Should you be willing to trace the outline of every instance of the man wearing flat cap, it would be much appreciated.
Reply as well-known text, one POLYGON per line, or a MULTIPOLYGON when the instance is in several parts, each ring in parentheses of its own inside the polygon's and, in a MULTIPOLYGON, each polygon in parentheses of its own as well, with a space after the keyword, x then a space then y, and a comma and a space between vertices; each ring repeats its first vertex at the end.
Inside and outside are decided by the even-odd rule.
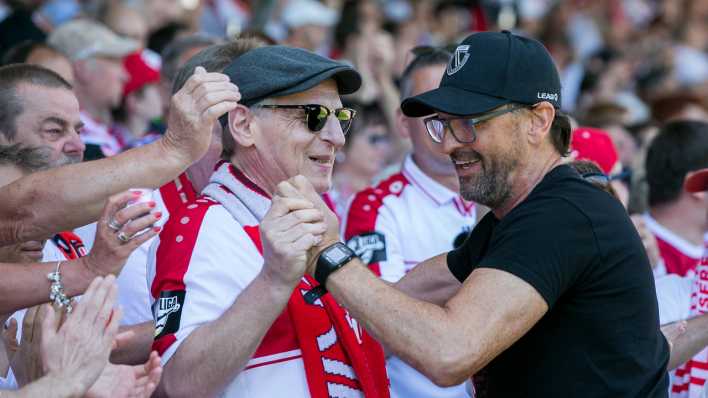
POLYGON ((350 67, 304 50, 280 46, 267 46, 249 50, 234 60, 224 71, 239 88, 242 97, 239 106, 220 121, 225 129, 222 158, 201 197, 172 213, 152 251, 148 274, 156 324, 154 348, 160 352, 165 369, 158 393, 166 396, 287 397, 389 397, 382 349, 331 296, 318 294, 317 281, 304 274, 308 249, 319 242, 326 228, 322 212, 306 200, 276 195, 280 182, 301 174, 319 194, 330 188, 335 153, 342 146, 355 112, 342 106, 340 95, 355 92, 362 82, 358 73, 350 67))
POLYGON ((421 263, 393 287, 380 281, 338 241, 338 221, 304 180, 295 177, 278 188, 286 198, 306 198, 323 212, 329 230, 309 255, 308 272, 341 304, 393 353, 441 385, 455 385, 486 368, 486 396, 493 398, 520 397, 667 397, 668 344, 659 329, 659 319, 652 273, 642 243, 625 210, 617 200, 586 182, 560 159, 568 152, 570 125, 557 112, 561 101, 559 77, 549 54, 539 42, 504 32, 484 32, 471 35, 457 47, 438 88, 403 101, 402 110, 408 116, 423 117, 431 139, 439 143, 455 165, 463 197, 492 209, 475 227, 461 247, 421 263))

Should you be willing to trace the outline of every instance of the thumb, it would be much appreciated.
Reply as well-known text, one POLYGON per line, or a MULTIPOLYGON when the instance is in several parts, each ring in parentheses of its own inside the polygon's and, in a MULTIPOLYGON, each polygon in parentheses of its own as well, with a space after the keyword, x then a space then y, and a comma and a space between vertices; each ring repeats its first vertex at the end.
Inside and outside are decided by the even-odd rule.
POLYGON ((201 66, 197 66, 195 69, 194 74, 206 74, 207 72, 205 68, 201 66))
POLYGON ((293 186, 306 198, 310 200, 314 200, 319 199, 319 194, 315 190, 313 186, 307 178, 301 175, 297 175, 291 179, 293 186))

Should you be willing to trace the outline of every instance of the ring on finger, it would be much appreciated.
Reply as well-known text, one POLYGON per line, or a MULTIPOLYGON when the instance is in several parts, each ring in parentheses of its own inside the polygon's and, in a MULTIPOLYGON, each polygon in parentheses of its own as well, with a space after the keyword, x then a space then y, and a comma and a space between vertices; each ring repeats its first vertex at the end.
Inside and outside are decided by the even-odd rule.
POLYGON ((123 231, 119 231, 117 235, 118 240, 119 240, 124 243, 126 243, 130 241, 130 237, 128 237, 123 231))
POLYGON ((115 219, 111 218, 108 223, 108 227, 113 230, 116 231, 121 230, 119 229, 123 226, 122 225, 118 223, 115 219))

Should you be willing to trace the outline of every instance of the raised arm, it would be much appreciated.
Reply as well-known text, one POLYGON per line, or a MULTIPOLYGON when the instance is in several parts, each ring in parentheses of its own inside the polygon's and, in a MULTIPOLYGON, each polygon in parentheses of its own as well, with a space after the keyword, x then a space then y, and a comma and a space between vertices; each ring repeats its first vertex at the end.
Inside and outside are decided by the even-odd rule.
MULTIPOLYGON (((338 270, 330 274, 326 282, 327 290, 391 352, 413 366, 437 384, 449 387, 464 381, 523 336, 548 310, 548 305, 540 293, 524 280, 505 271, 483 268, 473 271, 456 294, 441 306, 412 298, 375 277, 358 259, 354 258, 338 270)), ((321 243, 310 254, 307 273, 314 274, 316 260, 322 250, 338 240, 338 220, 303 177, 299 176, 288 181, 307 199, 323 212, 328 227, 321 243)), ((418 265, 423 273, 429 267, 442 272, 443 258, 439 256, 418 265)))
POLYGON ((43 239, 59 231, 70 229, 96 221, 107 197, 132 187, 156 188, 173 179, 205 154, 211 140, 211 126, 217 118, 235 107, 240 97, 237 87, 228 81, 228 77, 219 73, 207 73, 200 67, 180 91, 173 95, 167 133, 163 138, 151 144, 127 151, 115 157, 62 167, 33 174, 0 189, 0 245, 43 239))

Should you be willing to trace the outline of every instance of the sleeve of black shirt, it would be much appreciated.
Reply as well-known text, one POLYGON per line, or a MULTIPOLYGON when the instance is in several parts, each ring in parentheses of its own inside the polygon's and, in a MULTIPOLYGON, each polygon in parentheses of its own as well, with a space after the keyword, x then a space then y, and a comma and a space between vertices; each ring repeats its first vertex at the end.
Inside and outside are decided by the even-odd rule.
POLYGON ((560 198, 551 198, 526 203, 511 212, 505 217, 486 235, 481 230, 476 243, 474 231, 462 249, 448 254, 448 265, 454 276, 462 276, 460 270, 462 262, 466 265, 467 275, 477 268, 492 268, 508 272, 524 280, 536 289, 551 308, 560 296, 578 280, 597 257, 597 245, 590 221, 576 206, 560 198))

